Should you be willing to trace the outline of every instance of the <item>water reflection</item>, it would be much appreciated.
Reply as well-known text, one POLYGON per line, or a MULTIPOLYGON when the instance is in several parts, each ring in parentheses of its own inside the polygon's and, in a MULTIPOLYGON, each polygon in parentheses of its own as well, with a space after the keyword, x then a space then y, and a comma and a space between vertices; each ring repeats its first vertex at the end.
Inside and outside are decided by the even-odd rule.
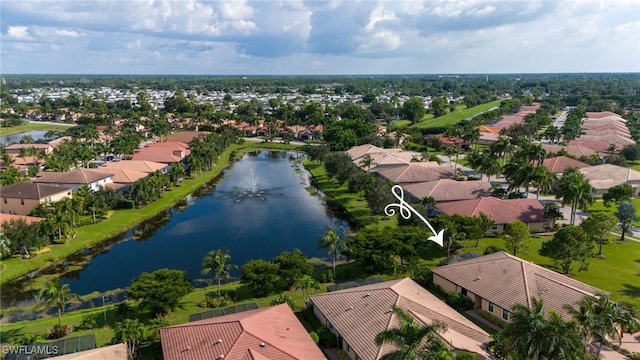
MULTIPOLYGON (((63 281, 69 283, 74 293, 81 294, 127 287, 132 279, 144 272, 150 272, 164 267, 184 270, 190 279, 201 278, 201 262, 207 252, 220 248, 228 249, 232 258, 231 263, 241 265, 252 259, 261 258, 269 260, 283 251, 299 248, 309 257, 326 257, 326 251, 317 249, 317 242, 329 226, 346 227, 346 223, 336 219, 324 206, 318 197, 310 195, 304 186, 308 180, 295 162, 297 157, 292 152, 270 151, 260 151, 246 154, 221 175, 220 181, 203 186, 173 208, 108 241, 68 257, 64 263, 51 268, 46 272, 65 273, 63 281), (253 197, 241 202, 229 195, 249 185, 245 182, 253 177, 258 192, 264 190, 264 201, 253 197)), ((21 281, 2 286, 3 305, 26 299, 34 298, 32 294, 22 291, 21 281)))

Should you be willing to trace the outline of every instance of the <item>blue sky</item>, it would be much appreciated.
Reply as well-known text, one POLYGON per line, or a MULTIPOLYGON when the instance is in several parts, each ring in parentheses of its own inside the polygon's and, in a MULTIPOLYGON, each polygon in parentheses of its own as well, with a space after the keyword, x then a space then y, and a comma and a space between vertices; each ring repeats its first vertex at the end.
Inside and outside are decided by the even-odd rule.
POLYGON ((27 74, 51 73, 74 74, 214 74, 218 75, 378 74, 593 72, 640 72, 640 0, 577 1, 525 0, 507 1, 408 1, 258 0, 205 1, 199 0, 130 0, 56 1, 2 0, 0 4, 0 72, 27 74))

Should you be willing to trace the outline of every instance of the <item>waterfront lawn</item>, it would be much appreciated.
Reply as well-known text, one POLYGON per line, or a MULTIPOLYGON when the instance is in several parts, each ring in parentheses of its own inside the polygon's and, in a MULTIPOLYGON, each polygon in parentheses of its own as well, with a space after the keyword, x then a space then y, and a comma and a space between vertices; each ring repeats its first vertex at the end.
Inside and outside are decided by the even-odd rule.
MULTIPOLYGON (((595 256, 589 259, 589 267, 587 271, 580 272, 577 265, 572 266, 571 277, 610 293, 613 300, 634 304, 640 308, 640 287, 637 280, 640 275, 640 262, 637 258, 637 254, 640 254, 640 243, 632 241, 621 243, 616 240, 618 236, 611 234, 608 243, 603 245, 603 257, 595 256)), ((551 239, 552 235, 533 235, 529 251, 525 254, 518 254, 518 257, 556 271, 560 271, 550 258, 537 254, 543 242, 551 239)), ((487 247, 491 245, 504 248, 504 240, 500 238, 482 238, 479 243, 479 248, 474 247, 475 241, 466 242, 465 252, 471 251, 482 255, 487 247)), ((595 250, 597 251, 597 244, 595 250)))
POLYGON ((52 124, 42 123, 31 123, 31 122, 24 125, 15 126, 11 127, 0 127, 0 136, 12 135, 14 134, 36 130, 66 130, 75 125, 52 124))
POLYGON ((36 270, 52 265, 68 256, 92 245, 103 241, 124 232, 138 224, 158 214, 162 211, 174 205, 191 193, 216 177, 228 164, 233 152, 240 154, 244 151, 264 149, 294 149, 298 146, 285 144, 244 142, 243 144, 234 144, 225 151, 211 171, 205 171, 195 178, 183 180, 179 185, 165 192, 160 199, 142 208, 123 210, 116 210, 110 218, 103 220, 99 223, 85 226, 74 229, 77 235, 74 239, 68 240, 65 244, 51 245, 51 252, 26 260, 19 258, 10 258, 4 261, 0 273, 0 282, 4 283, 36 270))
POLYGON ((454 124, 483 112, 485 112, 494 107, 500 106, 501 100, 497 100, 491 102, 462 110, 456 110, 456 111, 437 118, 423 120, 415 124, 411 125, 411 127, 420 128, 424 128, 441 127, 454 124))

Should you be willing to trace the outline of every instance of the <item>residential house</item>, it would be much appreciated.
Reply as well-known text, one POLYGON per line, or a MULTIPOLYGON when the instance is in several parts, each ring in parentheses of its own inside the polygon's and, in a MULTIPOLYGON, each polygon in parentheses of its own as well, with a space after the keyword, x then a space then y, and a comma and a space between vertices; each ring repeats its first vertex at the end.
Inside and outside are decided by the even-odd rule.
POLYGON ((46 220, 45 218, 23 215, 19 215, 4 213, 0 213, 0 226, 1 226, 5 223, 10 223, 14 221, 18 221, 20 220, 25 221, 28 225, 35 223, 46 220))
POLYGON ((565 156, 557 156, 553 157, 547 158, 543 161, 543 166, 547 168, 549 172, 557 175, 561 175, 567 168, 574 168, 579 169, 592 166, 588 164, 565 156))
MULTIPOLYGON (((126 192, 132 184, 141 179, 150 176, 148 172, 141 171, 129 169, 124 169, 105 169, 104 172, 106 174, 113 174, 112 178, 113 182, 104 186, 123 192, 126 192)), ((101 168, 97 169, 99 171, 103 170, 102 166, 101 168)))
POLYGON ((491 185, 487 180, 465 181, 457 181, 453 179, 440 179, 434 181, 415 183, 403 185, 406 194, 415 201, 419 201, 427 197, 431 197, 435 199, 436 203, 451 201, 465 200, 488 196, 491 194, 491 185))
POLYGON ((136 150, 132 157, 132 160, 137 160, 150 161, 169 164, 183 161, 191 152, 189 149, 187 144, 180 142, 160 142, 146 145, 142 148, 136 150))
POLYGON ((22 149, 32 150, 44 152, 46 155, 50 155, 53 151, 53 146, 46 144, 37 144, 14 144, 6 146, 5 150, 7 154, 12 154, 19 155, 21 150, 22 149))
POLYGON ((634 189, 634 194, 636 194, 640 185, 640 172, 632 169, 611 164, 602 164, 597 166, 586 167, 579 170, 589 182, 594 189, 594 193, 597 195, 601 195, 607 192, 609 188, 623 184, 630 184, 634 189))
POLYGON ((72 189, 69 187, 37 183, 26 183, 23 182, 0 187, 0 196, 3 200, 0 204, 0 212, 4 213, 22 215, 29 215, 38 204, 46 202, 56 202, 68 197, 72 197, 72 189))
POLYGON ((151 173, 159 170, 163 174, 168 172, 170 167, 168 164, 150 161, 142 160, 121 160, 117 161, 107 162, 98 169, 101 170, 109 170, 109 171, 121 169, 126 170, 132 170, 141 171, 147 173, 151 173))
POLYGON ((565 304, 574 305, 578 303, 586 296, 592 296, 603 291, 569 277, 503 252, 497 252, 491 254, 439 267, 433 268, 433 281, 446 292, 458 292, 474 300, 475 308, 484 310, 506 321, 510 320, 511 311, 514 305, 520 304, 532 307, 531 297, 543 300, 545 314, 550 309, 556 310, 566 321, 572 318, 564 308, 565 304))
POLYGON ((521 221, 527 224, 530 231, 535 232, 541 232, 545 229, 544 209, 543 205, 536 199, 508 199, 504 200, 490 196, 467 200, 453 201, 442 203, 436 203, 436 209, 440 212, 449 215, 459 214, 458 215, 478 217, 482 212, 494 221, 491 231, 496 232, 503 231, 505 226, 509 223, 515 221, 521 221))
POLYGON ((564 151, 568 154, 577 158, 593 156, 598 151, 578 145, 568 145, 564 146, 557 144, 542 144, 543 149, 548 153, 556 153, 564 151))
POLYGON ((435 166, 431 163, 424 163, 416 162, 403 165, 390 167, 386 168, 376 169, 376 174, 390 181, 403 185, 403 184, 416 183, 440 180, 441 179, 449 179, 455 176, 453 169, 449 166, 435 166))
POLYGON ((179 142, 188 144, 195 138, 203 138, 211 132, 205 131, 180 131, 174 133, 166 138, 166 142, 179 142))
POLYGON ((283 359, 318 360, 326 358, 286 303, 274 306, 246 311, 168 327, 160 329, 163 356, 164 360, 246 359, 283 359))
POLYGON ((395 305, 409 313, 419 325, 425 325, 437 320, 446 325, 447 330, 437 335, 446 345, 455 351, 462 350, 475 353, 485 359, 490 357, 485 350, 485 345, 491 337, 479 327, 409 278, 395 280, 310 296, 314 312, 322 324, 327 327, 338 336, 339 347, 347 353, 351 359, 370 360, 380 359, 384 355, 395 350, 393 344, 376 345, 374 339, 379 332, 399 326, 399 319, 391 309, 395 305))
POLYGON ((93 191, 98 191, 99 189, 107 184, 113 183, 113 174, 98 170, 79 168, 78 168, 65 172, 40 172, 32 182, 36 183, 53 185, 71 188, 74 193, 82 186, 86 185, 93 191))
POLYGON ((120 343, 118 344, 105 346, 83 351, 75 352, 59 356, 55 356, 56 360, 128 360, 128 352, 126 343, 120 343))

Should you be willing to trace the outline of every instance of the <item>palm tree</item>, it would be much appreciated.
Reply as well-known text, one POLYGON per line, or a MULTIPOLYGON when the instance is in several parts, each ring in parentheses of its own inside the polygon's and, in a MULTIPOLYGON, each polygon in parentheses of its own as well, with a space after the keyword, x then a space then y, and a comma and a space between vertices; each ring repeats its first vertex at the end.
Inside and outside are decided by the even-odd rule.
POLYGON ((210 286, 213 277, 217 278, 218 293, 218 297, 221 297, 221 280, 230 278, 229 270, 230 271, 238 268, 235 264, 226 264, 231 258, 227 251, 227 250, 222 249, 209 252, 204 258, 202 268, 202 274, 211 274, 212 278, 209 283, 210 286))
POLYGON ((438 321, 434 321, 425 325, 421 325, 415 322, 412 316, 400 308, 394 305, 391 309, 400 321, 400 327, 387 329, 377 334, 374 340, 377 346, 381 346, 386 343, 395 344, 396 350, 380 357, 381 360, 396 360, 433 359, 439 350, 445 345, 438 339, 436 333, 446 331, 446 325, 438 321), (426 347, 422 345, 426 343, 426 347))
POLYGON ((549 171, 546 167, 541 165, 536 165, 533 169, 531 176, 532 181, 537 185, 536 199, 539 199, 540 192, 546 192, 550 190, 554 180, 555 180, 555 175, 549 172, 549 171))
POLYGON ((362 166, 367 168, 367 172, 368 171, 370 170, 372 166, 377 165, 375 161, 373 159, 370 154, 365 154, 359 163, 362 166))
POLYGON ((59 279, 49 283, 40 291, 39 296, 43 306, 47 308, 57 307, 58 325, 61 326, 61 317, 67 302, 71 300, 78 300, 80 299, 78 295, 71 293, 69 284, 62 284, 59 279))
POLYGON ((543 300, 531 297, 531 307, 521 304, 514 305, 510 317, 510 321, 501 334, 507 339, 505 350, 509 352, 513 351, 524 358, 530 358, 534 360, 545 359, 580 359, 585 347, 576 324, 572 322, 565 323, 558 313, 553 310, 549 311, 549 318, 545 320, 543 309, 543 300))
POLYGON ((22 158, 23 162, 23 166, 26 166, 26 157, 29 156, 29 149, 24 147, 19 149, 19 157, 22 158))
POLYGON ((571 209, 570 224, 575 224, 576 209, 579 208, 583 209, 594 202, 595 200, 593 196, 593 188, 582 174, 576 170, 569 168, 557 182, 556 197, 557 199, 562 198, 562 204, 571 203, 571 209))
POLYGON ((112 339, 112 343, 127 343, 128 358, 133 359, 136 357, 137 349, 140 343, 144 338, 145 326, 136 319, 126 319, 121 322, 116 323, 114 330, 114 335, 112 339))
POLYGON ((336 273, 336 263, 341 254, 346 248, 345 243, 341 236, 338 235, 333 228, 329 228, 327 232, 320 238, 318 246, 319 249, 329 249, 329 254, 332 258, 333 272, 333 276, 335 280, 337 276, 336 273))

